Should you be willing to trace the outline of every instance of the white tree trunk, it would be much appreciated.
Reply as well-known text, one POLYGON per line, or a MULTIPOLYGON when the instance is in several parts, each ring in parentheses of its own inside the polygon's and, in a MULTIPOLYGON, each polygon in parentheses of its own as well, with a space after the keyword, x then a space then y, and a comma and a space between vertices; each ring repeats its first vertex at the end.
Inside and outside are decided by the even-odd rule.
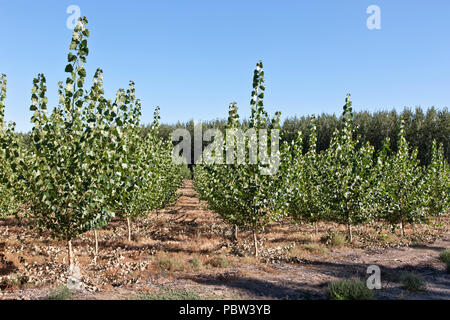
POLYGON ((68 259, 69 267, 72 267, 74 264, 74 258, 72 244, 71 240, 68 240, 68 244, 67 242, 68 248, 68 259))
POLYGON ((128 233, 128 241, 131 241, 131 221, 129 217, 127 217, 127 221, 128 233))

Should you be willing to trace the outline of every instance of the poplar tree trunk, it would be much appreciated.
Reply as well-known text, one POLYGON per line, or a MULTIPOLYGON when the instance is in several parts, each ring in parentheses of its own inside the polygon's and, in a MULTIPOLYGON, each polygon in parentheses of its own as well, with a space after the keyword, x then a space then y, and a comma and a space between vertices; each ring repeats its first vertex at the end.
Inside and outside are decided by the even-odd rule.
POLYGON ((237 243, 238 239, 238 227, 236 224, 234 227, 234 241, 236 241, 237 243))
POLYGON ((68 246, 68 259, 69 267, 73 266, 74 262, 73 251, 71 239, 70 241, 69 239, 67 244, 68 246))
POLYGON ((351 244, 353 241, 353 235, 351 221, 351 212, 349 208, 350 207, 348 202, 346 203, 347 219, 347 224, 348 229, 349 241, 351 244))
POLYGON ((95 228, 94 230, 95 242, 95 252, 94 263, 97 264, 98 252, 98 232, 95 228))
POLYGON ((255 257, 258 257, 258 250, 257 235, 255 230, 253 230, 254 245, 255 253, 255 257))
POLYGON ((315 235, 319 234, 318 233, 318 223, 315 221, 314 223, 315 235))
POLYGON ((353 241, 353 237, 352 226, 350 222, 348 222, 348 228, 349 240, 351 244, 353 241))
POLYGON ((402 220, 400 223, 401 230, 401 234, 403 238, 405 235, 404 223, 402 220))
POLYGON ((128 233, 128 241, 131 241, 131 222, 130 217, 127 217, 127 221, 128 233))

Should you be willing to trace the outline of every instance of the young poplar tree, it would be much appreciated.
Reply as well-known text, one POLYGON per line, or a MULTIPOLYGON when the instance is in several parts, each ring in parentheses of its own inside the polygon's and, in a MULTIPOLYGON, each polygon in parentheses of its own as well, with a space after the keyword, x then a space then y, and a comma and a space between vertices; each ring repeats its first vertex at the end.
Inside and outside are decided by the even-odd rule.
POLYGON ((283 161, 283 171, 282 175, 284 180, 285 191, 280 199, 282 203, 284 211, 296 220, 312 222, 317 230, 317 223, 321 220, 326 209, 323 200, 324 199, 321 173, 323 172, 321 154, 317 154, 317 129, 315 119, 313 116, 309 144, 309 149, 304 156, 303 151, 304 137, 300 131, 296 139, 283 153, 283 158, 288 161, 283 161))
MULTIPOLYGON (((134 82, 130 86, 126 94, 122 93, 123 97, 123 103, 121 109, 121 120, 123 124, 123 134, 120 140, 121 147, 114 160, 118 165, 117 179, 119 183, 117 189, 113 192, 111 201, 118 217, 127 221, 128 241, 132 240, 132 220, 149 212, 164 206, 167 202, 166 198, 168 186, 164 181, 169 172, 170 167, 167 167, 167 159, 169 152, 163 149, 158 133, 159 108, 155 110, 154 122, 150 131, 146 136, 142 138, 140 125, 141 109, 140 101, 135 98, 134 82)), ((181 179, 174 179, 179 183, 181 179)))
POLYGON ((433 141, 430 165, 426 169, 425 176, 426 200, 427 214, 430 216, 438 217, 450 211, 450 167, 444 155, 444 149, 442 144, 438 145, 436 141, 433 141))
POLYGON ((128 233, 128 240, 131 240, 131 221, 134 217, 142 212, 142 204, 140 198, 143 182, 142 176, 144 176, 145 168, 146 163, 143 163, 144 156, 143 143, 140 134, 140 129, 139 125, 141 113, 140 101, 135 99, 135 94, 134 83, 131 82, 129 88, 126 93, 122 90, 118 91, 116 99, 118 104, 115 110, 119 117, 122 130, 119 140, 120 147, 114 156, 114 161, 116 169, 115 178, 117 183, 116 189, 112 191, 110 202, 115 211, 117 216, 127 221, 128 233))
POLYGON ((65 86, 59 82, 59 103, 49 115, 47 111, 46 79, 41 73, 33 82, 31 111, 35 112, 32 117, 33 128, 30 137, 30 147, 25 152, 25 156, 20 159, 9 159, 16 164, 20 179, 16 182, 25 188, 31 205, 29 216, 34 222, 34 227, 49 231, 53 237, 67 242, 69 266, 73 266, 74 260, 72 240, 81 234, 105 224, 109 219, 111 214, 107 204, 107 195, 114 186, 111 165, 112 155, 118 147, 116 141, 120 131, 120 123, 113 109, 113 105, 104 99, 102 85, 103 79, 101 69, 97 70, 90 93, 86 93, 83 89, 86 75, 84 64, 89 51, 87 45, 88 31, 86 18, 80 18, 73 34, 67 65, 65 69, 68 75, 65 86))
POLYGON ((147 192, 151 193, 147 198, 152 200, 152 208, 159 209, 163 208, 172 203, 174 203, 178 196, 177 191, 181 185, 183 178, 182 170, 186 169, 185 165, 179 165, 175 164, 172 157, 173 145, 170 141, 164 141, 160 136, 159 128, 160 112, 160 108, 157 107, 154 114, 154 120, 150 131, 150 135, 146 140, 146 152, 149 157, 148 161, 152 163, 151 175, 156 177, 156 182, 152 188, 147 188, 147 192))
POLYGON ((353 122, 352 102, 350 100, 350 95, 347 95, 346 101, 342 118, 343 126, 340 132, 336 130, 331 142, 330 148, 325 151, 323 160, 324 164, 323 171, 320 177, 323 179, 325 210, 326 208, 326 219, 328 220, 347 225, 349 240, 351 243, 353 239, 352 225, 359 224, 365 222, 370 218, 374 211, 373 202, 372 178, 373 172, 373 158, 374 148, 367 143, 361 147, 358 146, 359 141, 353 138, 354 131, 353 122))
POLYGON ((171 153, 172 149, 168 143, 163 142, 158 133, 159 123, 159 107, 155 110, 154 119, 151 129, 146 136, 142 137, 140 121, 141 113, 141 102, 135 98, 135 88, 132 81, 127 92, 119 92, 116 100, 120 101, 118 108, 122 129, 122 133, 119 139, 120 148, 115 155, 114 161, 116 168, 116 177, 117 185, 111 194, 110 202, 118 217, 127 221, 127 238, 130 242, 132 238, 132 220, 149 212, 166 206, 174 198, 176 191, 181 183, 180 169, 172 161, 171 153))
MULTIPOLYGON (((201 199, 207 201, 209 208, 215 212, 220 214, 223 219, 234 226, 234 240, 238 241, 238 224, 236 206, 233 202, 236 198, 236 190, 234 186, 236 178, 237 171, 239 164, 233 158, 233 162, 226 165, 214 164, 200 164, 195 167, 194 172, 194 186, 201 199)), ((235 130, 241 128, 239 121, 238 108, 236 103, 231 103, 229 107, 229 115, 226 130, 235 130)), ((223 152, 226 152, 227 145, 232 139, 235 147, 237 143, 237 137, 225 136, 223 152)))
POLYGON ((18 209, 18 204, 20 201, 13 188, 12 178, 13 174, 10 164, 7 160, 7 155, 10 151, 11 146, 17 142, 17 138, 14 131, 14 125, 12 124, 6 125, 4 121, 5 111, 5 104, 7 88, 7 82, 6 75, 1 74, 0 77, 0 217, 4 216, 8 216, 15 213, 18 209))
POLYGON ((385 146, 378 158, 376 169, 376 179, 377 209, 378 217, 388 223, 394 228, 399 224, 403 237, 405 234, 405 225, 409 223, 413 223, 426 221, 427 217, 425 208, 427 204, 426 197, 426 186, 423 174, 423 169, 419 164, 417 157, 417 148, 410 152, 406 137, 404 126, 404 121, 401 120, 398 145, 398 151, 390 155, 389 139, 386 140, 385 146))
MULTIPOLYGON (((265 90, 263 64, 259 61, 254 72, 251 106, 251 116, 249 120, 249 130, 255 130, 256 134, 252 135, 245 144, 245 149, 248 162, 240 165, 237 160, 227 161, 227 165, 205 165, 200 174, 201 180, 197 181, 197 185, 203 181, 210 181, 199 189, 205 197, 210 207, 216 210, 228 221, 241 228, 252 231, 255 250, 255 256, 258 256, 258 244, 257 233, 263 229, 265 225, 278 217, 276 207, 275 200, 281 192, 277 189, 279 185, 279 174, 267 174, 264 170, 273 169, 273 163, 269 162, 266 167, 261 164, 263 159, 260 152, 255 155, 250 156, 250 150, 256 146, 260 149, 267 147, 268 153, 273 154, 279 157, 279 152, 277 142, 271 140, 272 130, 280 130, 279 116, 278 112, 271 120, 264 108, 264 94, 265 90), (267 129, 267 142, 259 135, 260 129, 267 129)), ((234 104, 230 110, 229 127, 239 127, 237 119, 237 110, 234 104)))

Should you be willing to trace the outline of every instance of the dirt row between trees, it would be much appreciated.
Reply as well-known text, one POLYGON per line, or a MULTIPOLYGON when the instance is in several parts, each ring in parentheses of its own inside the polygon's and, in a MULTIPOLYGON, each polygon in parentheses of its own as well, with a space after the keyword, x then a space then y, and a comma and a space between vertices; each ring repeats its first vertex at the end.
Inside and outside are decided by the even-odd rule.
POLYGON ((377 232, 372 228, 361 228, 356 231, 356 240, 354 245, 329 242, 330 232, 338 231, 341 227, 331 224, 319 224, 317 235, 313 226, 306 224, 299 225, 289 221, 271 224, 259 238, 264 249, 260 258, 253 258, 251 234, 240 232, 239 245, 232 241, 232 227, 223 222, 218 215, 207 210, 205 204, 199 201, 192 186, 192 181, 186 180, 180 190, 181 195, 173 206, 159 212, 150 213, 148 217, 135 221, 133 225, 133 242, 126 241, 126 225, 121 221, 113 221, 103 230, 99 232, 100 250, 96 264, 93 258, 93 233, 87 233, 74 242, 75 253, 82 273, 83 289, 69 296, 59 295, 64 285, 67 258, 64 244, 50 239, 45 233, 38 235, 27 227, 25 222, 20 222, 12 218, 0 220, 0 299, 39 299, 58 298, 85 299, 128 299, 161 297, 219 299, 324 299, 329 281, 348 278, 368 279, 367 266, 378 265, 381 269, 382 289, 376 291, 377 299, 450 299, 450 275, 446 273, 445 264, 438 260, 440 251, 450 247, 450 236, 447 217, 432 225, 409 228, 407 237, 403 238, 383 230, 377 232), (424 278, 427 287, 426 291, 412 292, 405 290, 399 280, 405 272, 414 272, 424 278))

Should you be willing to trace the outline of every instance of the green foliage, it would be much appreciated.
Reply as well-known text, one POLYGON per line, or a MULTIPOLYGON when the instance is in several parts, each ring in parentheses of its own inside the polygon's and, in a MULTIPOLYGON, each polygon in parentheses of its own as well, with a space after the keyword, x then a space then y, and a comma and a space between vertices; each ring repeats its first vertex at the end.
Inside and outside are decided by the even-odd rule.
MULTIPOLYGON (((258 254, 256 235, 266 224, 278 218, 274 209, 278 192, 279 174, 272 174, 274 163, 269 161, 265 164, 262 164, 261 152, 252 153, 251 146, 256 146, 260 149, 265 142, 269 154, 273 155, 270 160, 275 161, 280 158, 277 142, 272 140, 272 131, 280 128, 279 118, 281 114, 277 113, 271 120, 264 108, 263 102, 265 90, 263 64, 259 61, 254 72, 252 97, 251 102, 251 115, 248 128, 253 132, 245 143, 245 155, 246 163, 240 163, 238 159, 227 159, 227 165, 205 163, 196 167, 195 172, 195 186, 201 198, 207 201, 210 208, 222 215, 225 220, 244 229, 252 230, 255 238, 255 254, 258 254), (259 129, 266 129, 269 142, 262 140, 259 134, 259 129)), ((227 129, 245 129, 239 121, 236 103, 230 104, 227 129)), ((219 149, 217 156, 223 156, 228 146, 237 145, 238 141, 236 136, 226 135, 224 147, 219 149)))
POLYGON ((348 226, 350 240, 352 240, 352 225, 366 222, 371 218, 373 197, 371 188, 373 171, 373 148, 367 143, 360 147, 359 141, 354 139, 352 103, 348 94, 344 108, 342 129, 335 131, 329 148, 318 155, 316 149, 317 138, 315 122, 313 120, 310 137, 309 150, 303 156, 303 141, 301 132, 291 145, 286 144, 283 154, 282 174, 286 190, 281 198, 281 207, 295 219, 316 222, 322 220, 334 221, 348 226))
POLYGON ((185 268, 184 263, 185 262, 176 257, 163 257, 159 259, 158 259, 157 263, 161 270, 173 272, 179 271, 183 271, 185 268))
POLYGON ((431 160, 430 165, 425 170, 425 193, 424 193, 428 216, 439 216, 450 211, 450 167, 444 156, 444 150, 442 144, 438 146, 436 141, 433 140, 431 160))
MULTIPOLYGON (((364 111, 354 112, 354 127, 356 135, 362 144, 369 142, 374 148, 376 153, 381 151, 387 138, 392 142, 391 147, 392 152, 398 151, 397 138, 400 127, 401 119, 404 119, 406 138, 411 147, 418 149, 418 155, 421 165, 428 165, 431 160, 431 154, 432 144, 434 140, 443 145, 445 159, 450 162, 450 113, 448 108, 437 109, 433 107, 429 108, 425 111, 419 107, 414 109, 405 108, 400 114, 396 110, 388 111, 380 111, 372 112, 364 111)), ((302 132, 305 142, 302 147, 305 154, 310 147, 312 123, 314 122, 317 128, 317 152, 319 153, 329 148, 334 131, 342 129, 342 122, 339 117, 333 114, 321 114, 316 116, 288 117, 282 122, 282 133, 281 140, 289 144, 297 139, 298 132, 302 132)), ((179 122, 175 124, 161 124, 160 136, 166 140, 170 140, 170 133, 177 128, 187 128, 193 137, 194 124, 192 120, 184 123, 179 122)), ((224 129, 227 123, 227 119, 216 120, 203 122, 203 131, 212 128, 224 129)), ((244 126, 248 125, 248 120, 244 119, 241 121, 244 126)), ((150 126, 146 126, 143 130, 147 131, 150 126)))
POLYGON ((428 217, 425 208, 427 204, 426 195, 426 184, 423 175, 423 168, 419 166, 416 149, 411 152, 405 137, 405 130, 402 122, 400 129, 399 138, 399 150, 395 153, 389 156, 389 140, 386 141, 385 147, 379 156, 376 166, 376 182, 375 191, 377 200, 376 204, 379 218, 387 222, 393 226, 400 224, 403 235, 405 223, 416 223, 426 221, 428 217))
POLYGON ((201 300, 201 298, 197 292, 193 291, 184 290, 178 289, 162 289, 158 292, 154 293, 145 293, 138 296, 136 300, 173 300, 171 301, 178 300, 201 300))
POLYGON ((62 287, 61 287, 51 291, 48 296, 47 299, 50 300, 70 300, 72 296, 72 293, 70 289, 65 286, 64 286, 62 287))
POLYGON ((115 167, 115 179, 116 185, 110 196, 109 202, 118 216, 129 221, 129 241, 131 237, 130 221, 137 217, 142 216, 153 210, 164 207, 173 199, 182 179, 180 169, 172 163, 171 148, 167 142, 163 142, 158 136, 159 118, 159 106, 155 111, 153 128, 146 136, 142 137, 140 124, 141 108, 140 101, 135 99, 135 91, 134 84, 132 81, 126 93, 119 90, 115 101, 119 101, 117 108, 118 118, 122 129, 117 141, 120 147, 113 156, 113 163, 115 167))
POLYGON ((112 188, 113 169, 109 166, 112 152, 118 148, 114 136, 120 135, 120 128, 110 129, 116 125, 117 117, 110 102, 104 99, 102 86, 103 82, 102 72, 99 68, 94 77, 92 88, 87 93, 83 89, 86 73, 84 66, 88 54, 87 41, 87 20, 82 17, 74 30, 66 70, 68 74, 65 87, 59 82, 59 105, 55 107, 50 115, 47 113, 46 82, 44 75, 40 74, 33 82, 31 110, 33 114, 31 120, 33 124, 29 148, 25 149, 18 148, 17 152, 21 157, 10 159, 17 169, 20 178, 16 181, 17 185, 28 197, 31 207, 29 215, 34 221, 34 227, 48 230, 56 238, 69 241, 82 233, 105 224, 110 219, 110 212, 106 202, 106 195, 112 188))
POLYGON ((341 247, 345 245, 347 243, 345 235, 342 234, 337 232, 331 232, 331 233, 323 237, 322 240, 323 241, 328 245, 330 245, 336 247, 341 247))
POLYGON ((281 170, 282 182, 285 187, 284 191, 280 196, 279 204, 282 210, 297 220, 316 223, 324 218, 324 213, 326 208, 323 199, 324 186, 321 182, 321 174, 324 170, 323 165, 323 154, 317 154, 316 148, 317 136, 316 125, 313 120, 312 125, 308 152, 303 156, 303 145, 305 141, 301 132, 297 135, 297 139, 290 144, 284 144, 282 151, 282 161, 281 170))
POLYGON ((180 174, 183 179, 192 179, 192 173, 188 166, 187 165, 184 165, 180 166, 180 174))
POLYGON ((450 263, 450 249, 446 249, 444 250, 440 253, 439 258, 442 262, 446 263, 450 263))
POLYGON ((14 192, 13 183, 13 175, 11 166, 7 159, 8 154, 11 152, 11 147, 17 142, 17 138, 14 133, 14 124, 7 125, 4 123, 5 105, 7 85, 6 75, 0 75, 0 217, 11 215, 17 211, 19 202, 14 192))
POLYGON ((198 258, 193 258, 189 261, 191 265, 195 270, 201 269, 203 265, 202 260, 198 258))
POLYGON ((426 284, 423 278, 419 275, 413 272, 407 272, 409 273, 402 274, 400 278, 401 281, 405 289, 412 292, 426 291, 426 284))
POLYGON ((104 98, 102 69, 97 69, 90 91, 84 90, 86 71, 84 64, 89 53, 87 38, 89 34, 87 18, 80 18, 74 30, 65 69, 68 74, 65 84, 58 83, 59 103, 49 115, 47 110, 46 79, 42 73, 33 81, 31 105, 33 129, 24 144, 14 132, 14 126, 7 127, 3 124, 6 89, 6 80, 3 75, 0 79, 0 157, 1 162, 0 189, 0 213, 13 211, 12 203, 29 202, 31 209, 26 215, 33 220, 33 227, 48 230, 55 238, 68 241, 69 263, 73 263, 71 240, 84 232, 104 226, 114 213, 131 218, 166 205, 175 198, 175 193, 181 182, 181 168, 172 163, 170 143, 161 140, 158 133, 159 121, 159 107, 155 113, 154 129, 147 136, 141 137, 140 119, 141 109, 139 100, 135 99, 134 83, 130 82, 129 90, 118 90, 114 103, 104 98))
POLYGON ((357 279, 345 279, 340 281, 331 282, 328 287, 327 293, 328 299, 333 300, 374 300, 375 296, 372 290, 368 289, 366 284, 362 281, 357 279))
MULTIPOLYGON (((300 131, 293 142, 284 142, 281 155, 280 173, 269 177, 258 174, 258 167, 250 164, 245 166, 234 163, 226 166, 212 165, 200 165, 195 168, 195 186, 201 198, 207 201, 210 208, 223 216, 227 221, 244 229, 260 230, 270 221, 274 221, 287 214, 296 220, 316 223, 320 221, 331 221, 348 226, 349 240, 353 239, 352 226, 376 220, 385 221, 394 227, 399 224, 403 234, 405 224, 425 222, 432 215, 437 216, 448 211, 449 205, 449 169, 444 153, 444 147, 433 144, 430 164, 426 169, 421 167, 417 155, 417 149, 411 151, 407 141, 404 122, 400 121, 399 137, 395 150, 390 150, 390 139, 387 139, 381 152, 376 156, 375 151, 368 141, 357 134, 360 127, 354 125, 355 119, 352 109, 352 104, 348 94, 341 119, 331 138, 330 147, 319 153, 317 123, 314 117, 310 118, 308 133, 309 141, 300 131)), ((279 128, 278 124, 270 127, 271 122, 262 106, 263 95, 257 94, 264 91, 263 77, 257 73, 263 69, 259 66, 255 74, 251 116, 247 124, 248 128, 279 128)), ((230 105, 228 122, 226 128, 244 128, 244 122, 239 122, 236 103, 230 105)), ((226 137, 225 142, 229 142, 230 137, 226 137)), ((277 123, 276 116, 272 123, 277 123)))
POLYGON ((208 265, 209 264, 214 267, 219 268, 226 268, 230 266, 230 262, 225 256, 221 255, 220 256, 216 256, 208 261, 208 265))
POLYGON ((351 225, 367 222, 371 217, 372 191, 371 186, 373 157, 374 149, 368 143, 358 148, 359 141, 354 139, 352 103, 348 94, 344 108, 343 119, 343 129, 335 132, 332 139, 330 148, 326 150, 323 156, 324 164, 320 178, 323 184, 323 200, 325 204, 326 219, 335 222, 348 225, 350 241, 352 241, 351 225))

